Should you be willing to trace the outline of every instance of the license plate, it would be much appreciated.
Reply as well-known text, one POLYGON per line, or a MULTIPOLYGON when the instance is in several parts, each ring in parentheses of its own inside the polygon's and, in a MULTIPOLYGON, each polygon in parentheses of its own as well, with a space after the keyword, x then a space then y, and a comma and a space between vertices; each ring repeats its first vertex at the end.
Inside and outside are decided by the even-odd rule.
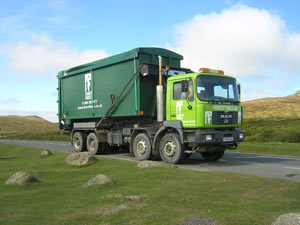
POLYGON ((223 140, 225 142, 232 142, 233 141, 233 137, 224 137, 223 140))

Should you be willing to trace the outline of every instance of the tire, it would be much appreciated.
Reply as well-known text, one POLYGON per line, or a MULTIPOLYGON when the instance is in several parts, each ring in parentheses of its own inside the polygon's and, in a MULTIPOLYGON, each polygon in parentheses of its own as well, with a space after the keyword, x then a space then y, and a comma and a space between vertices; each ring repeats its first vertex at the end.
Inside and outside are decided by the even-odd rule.
POLYGON ((151 145, 150 141, 148 137, 145 133, 140 133, 134 138, 133 145, 133 152, 135 156, 139 161, 146 160, 150 159, 151 158, 152 148, 151 150, 151 145))
POLYGON ((88 152, 92 154, 92 155, 96 155, 98 153, 99 149, 99 144, 98 139, 95 133, 94 134, 93 132, 88 135, 86 143, 88 152))
POLYGON ((207 161, 217 161, 223 157, 224 153, 224 151, 219 151, 217 152, 202 152, 201 154, 203 158, 207 161))
POLYGON ((86 137, 84 133, 82 132, 76 132, 73 134, 72 141, 72 145, 75 152, 80 152, 86 150, 86 137))
POLYGON ((160 155, 163 161, 164 161, 168 163, 175 164, 181 163, 184 158, 184 146, 180 143, 180 139, 178 134, 174 133, 167 133, 169 134, 165 134, 161 140, 159 146, 160 155))

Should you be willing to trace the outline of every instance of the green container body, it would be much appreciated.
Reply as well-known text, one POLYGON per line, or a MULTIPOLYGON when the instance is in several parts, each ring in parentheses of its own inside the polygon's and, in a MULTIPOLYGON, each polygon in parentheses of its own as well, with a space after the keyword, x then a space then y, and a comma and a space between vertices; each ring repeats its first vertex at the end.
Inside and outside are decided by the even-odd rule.
MULTIPOLYGON (((183 56, 168 50, 160 48, 136 48, 136 49, 100 60, 65 70, 58 73, 58 112, 59 120, 64 119, 65 123, 68 124, 75 120, 87 121, 91 119, 103 117, 112 103, 112 98, 117 97, 133 75, 135 74, 143 63, 150 63, 158 65, 158 55, 162 56, 162 62, 163 66, 167 65, 173 68, 180 68, 180 62, 183 58, 183 56)), ((124 92, 110 116, 113 117, 129 117, 140 116, 140 111, 143 111, 143 117, 156 117, 156 86, 158 83, 158 76, 151 75, 147 76, 143 76, 137 73, 135 77, 124 92)))

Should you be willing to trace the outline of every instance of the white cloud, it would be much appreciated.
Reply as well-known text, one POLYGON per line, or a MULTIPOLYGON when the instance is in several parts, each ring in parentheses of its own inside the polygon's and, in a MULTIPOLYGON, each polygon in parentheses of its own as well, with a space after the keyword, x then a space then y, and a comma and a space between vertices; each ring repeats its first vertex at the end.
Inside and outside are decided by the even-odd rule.
MULTIPOLYGON (((293 75, 300 70, 300 33, 293 34, 288 31, 284 21, 276 14, 265 10, 257 9, 238 4, 219 13, 214 13, 203 15, 197 15, 185 23, 175 26, 175 39, 174 50, 183 54, 185 58, 185 66, 190 67, 196 71, 201 67, 208 67, 226 70, 225 73, 246 77, 269 77, 263 73, 271 68, 275 68, 282 73, 286 75, 293 75)), ((281 77, 282 80, 287 78, 281 77)))
POLYGON ((100 49, 80 51, 75 49, 70 48, 66 43, 54 41, 52 38, 46 35, 32 35, 29 42, 22 42, 11 44, 6 44, 2 46, 0 53, 6 57, 8 61, 8 68, 10 71, 28 75, 55 76, 60 70, 67 69, 71 67, 100 59, 109 56, 104 50, 100 49))

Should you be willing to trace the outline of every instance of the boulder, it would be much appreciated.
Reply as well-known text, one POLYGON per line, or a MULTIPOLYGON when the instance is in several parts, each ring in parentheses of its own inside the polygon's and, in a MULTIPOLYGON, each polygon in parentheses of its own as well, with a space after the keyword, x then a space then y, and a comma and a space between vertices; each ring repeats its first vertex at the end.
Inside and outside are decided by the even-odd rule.
POLYGON ((208 218, 204 218, 200 216, 191 216, 186 219, 186 220, 179 224, 182 225, 217 225, 216 221, 213 220, 208 218))
POLYGON ((140 161, 138 164, 139 169, 140 168, 144 168, 157 167, 161 166, 163 165, 159 162, 147 160, 143 161, 140 161))
POLYGON ((53 154, 50 150, 46 149, 47 150, 43 150, 41 153, 41 156, 49 156, 53 154))
POLYGON ((283 214, 277 218, 275 222, 271 225, 300 225, 300 213, 286 213, 288 214, 283 214))
POLYGON ((9 178, 5 183, 5 184, 9 184, 24 185, 30 183, 39 181, 38 180, 38 179, 31 175, 27 173, 23 172, 18 172, 14 174, 10 177, 9 178))
POLYGON ((96 158, 88 152, 81 152, 77 153, 73 153, 67 156, 66 163, 70 165, 76 166, 80 166, 85 165, 91 162, 96 158))
POLYGON ((96 176, 88 181, 87 184, 88 186, 101 185, 114 182, 115 181, 103 174, 100 174, 96 176))

